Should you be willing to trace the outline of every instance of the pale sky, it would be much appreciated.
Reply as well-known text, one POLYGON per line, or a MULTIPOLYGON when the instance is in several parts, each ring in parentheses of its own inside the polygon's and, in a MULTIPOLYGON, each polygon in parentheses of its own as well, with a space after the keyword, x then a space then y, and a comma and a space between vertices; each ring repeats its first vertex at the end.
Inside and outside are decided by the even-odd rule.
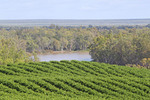
POLYGON ((0 20, 7 19, 127 19, 146 18, 150 18, 150 0, 0 0, 0 20))

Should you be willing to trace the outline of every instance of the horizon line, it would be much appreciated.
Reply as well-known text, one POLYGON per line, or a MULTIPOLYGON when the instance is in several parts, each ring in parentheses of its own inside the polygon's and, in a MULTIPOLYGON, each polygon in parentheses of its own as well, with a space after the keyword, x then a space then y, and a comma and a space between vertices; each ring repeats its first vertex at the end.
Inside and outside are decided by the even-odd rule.
POLYGON ((146 20, 150 20, 150 18, 128 18, 124 19, 122 18, 118 19, 120 18, 116 19, 115 18, 113 19, 0 19, 0 21, 11 20, 142 20, 142 19, 146 20))

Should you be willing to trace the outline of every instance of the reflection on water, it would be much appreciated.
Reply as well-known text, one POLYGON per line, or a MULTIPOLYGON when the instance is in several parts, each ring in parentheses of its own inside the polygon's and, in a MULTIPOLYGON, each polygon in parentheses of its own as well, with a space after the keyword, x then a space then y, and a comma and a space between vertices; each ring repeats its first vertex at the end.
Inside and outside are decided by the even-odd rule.
POLYGON ((55 61, 68 60, 73 60, 86 61, 92 61, 91 56, 87 53, 62 53, 60 54, 54 54, 42 55, 38 55, 39 60, 42 61, 55 61))

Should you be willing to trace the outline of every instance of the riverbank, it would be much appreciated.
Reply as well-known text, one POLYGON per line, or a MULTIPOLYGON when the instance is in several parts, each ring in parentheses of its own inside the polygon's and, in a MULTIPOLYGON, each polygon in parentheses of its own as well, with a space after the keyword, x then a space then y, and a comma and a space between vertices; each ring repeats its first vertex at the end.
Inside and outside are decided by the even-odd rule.
POLYGON ((37 52, 36 51, 37 55, 42 55, 55 54, 63 54, 74 53, 85 54, 89 54, 89 51, 87 50, 73 51, 56 51, 46 50, 42 52, 37 52))

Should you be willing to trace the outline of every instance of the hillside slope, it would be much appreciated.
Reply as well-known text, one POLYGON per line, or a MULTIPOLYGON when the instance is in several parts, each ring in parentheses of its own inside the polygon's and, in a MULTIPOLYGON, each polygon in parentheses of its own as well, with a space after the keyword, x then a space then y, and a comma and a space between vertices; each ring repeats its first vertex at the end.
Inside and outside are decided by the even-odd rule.
POLYGON ((77 61, 73 60, 71 61, 63 61, 57 62, 59 61, 44 62, 32 63, 10 64, 6 66, 0 66, 0 100, 31 100, 47 100, 51 99, 56 100, 71 100, 69 99, 78 100, 100 100, 104 99, 113 100, 150 100, 150 70, 144 69, 140 69, 123 66, 111 65, 102 63, 82 61, 77 61))

